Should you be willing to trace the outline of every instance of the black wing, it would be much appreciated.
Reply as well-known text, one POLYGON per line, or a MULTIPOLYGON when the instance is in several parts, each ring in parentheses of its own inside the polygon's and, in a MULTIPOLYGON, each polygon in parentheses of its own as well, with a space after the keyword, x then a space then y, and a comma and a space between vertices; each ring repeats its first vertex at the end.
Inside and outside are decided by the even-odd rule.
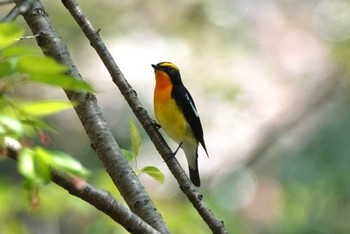
POLYGON ((188 91, 182 84, 173 85, 172 96, 182 111, 186 119, 190 125, 194 134, 195 138, 199 141, 205 150, 208 155, 207 150, 205 144, 203 135, 203 131, 199 116, 194 102, 193 99, 188 91))

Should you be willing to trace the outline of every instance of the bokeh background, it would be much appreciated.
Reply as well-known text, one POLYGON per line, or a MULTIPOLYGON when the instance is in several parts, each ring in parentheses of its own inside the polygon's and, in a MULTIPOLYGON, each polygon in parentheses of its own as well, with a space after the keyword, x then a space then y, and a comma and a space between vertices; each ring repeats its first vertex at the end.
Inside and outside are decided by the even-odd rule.
MULTIPOLYGON (((259 0, 239 0, 139 1, 135 0, 115 1, 78 1, 82 8, 100 33, 124 75, 136 91, 143 105, 153 118, 153 103, 154 74, 151 64, 169 60, 180 67, 184 82, 194 98, 201 118, 210 158, 200 149, 199 161, 202 183, 200 190, 210 207, 231 233, 350 233, 350 199, 350 104, 349 100, 350 22, 350 0, 259 0)), ((21 178, 16 171, 16 164, 10 160, 0 160, 0 233, 125 233, 121 227, 92 207, 53 184, 41 188, 39 209, 31 212, 28 199, 29 195, 22 187, 21 178)), ((131 147, 128 121, 132 113, 101 62, 75 23, 59 1, 44 0, 44 5, 55 26, 66 43, 82 76, 95 87, 102 111, 120 146, 126 149, 131 147)), ((139 176, 173 233, 211 233, 179 188, 174 179, 142 128, 138 125, 143 137, 139 166, 154 165, 166 174, 165 184, 161 184, 146 175, 139 176)), ((46 119, 60 128, 60 133, 51 135, 52 141, 50 148, 64 150, 78 158, 92 173, 88 181, 98 187, 108 190, 118 198, 118 193, 90 146, 84 131, 73 110, 46 119)), ((28 85, 17 88, 16 95, 28 99, 66 99, 62 91, 48 87, 28 85)), ((176 157, 187 171, 187 165, 184 155, 181 151, 176 157)), ((35 41, 26 40, 18 44, 35 47, 35 41)), ((11 8, 3 6, 0 12, 3 16, 11 8)), ((173 149, 177 145, 166 138, 173 149)))

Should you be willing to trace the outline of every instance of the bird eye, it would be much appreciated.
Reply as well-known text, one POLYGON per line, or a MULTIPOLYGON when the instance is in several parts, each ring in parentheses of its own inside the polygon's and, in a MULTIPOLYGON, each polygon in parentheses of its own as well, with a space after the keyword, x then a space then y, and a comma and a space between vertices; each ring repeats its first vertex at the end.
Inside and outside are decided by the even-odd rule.
POLYGON ((169 66, 168 69, 171 73, 174 69, 174 68, 169 66))

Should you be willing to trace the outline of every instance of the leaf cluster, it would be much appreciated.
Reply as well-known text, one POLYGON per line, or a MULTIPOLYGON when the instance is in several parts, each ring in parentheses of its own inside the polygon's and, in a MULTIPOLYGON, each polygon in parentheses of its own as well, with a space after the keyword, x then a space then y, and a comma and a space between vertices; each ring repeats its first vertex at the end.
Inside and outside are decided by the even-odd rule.
POLYGON ((29 83, 35 83, 38 85, 49 85, 70 90, 85 92, 93 91, 92 87, 87 83, 83 81, 74 79, 65 74, 67 67, 57 62, 51 58, 45 57, 30 49, 16 46, 15 44, 23 34, 24 30, 15 23, 0 23, 0 148, 1 156, 7 155, 8 148, 17 151, 18 171, 24 178, 24 184, 26 189, 33 190, 37 190, 38 186, 49 183, 51 179, 51 169, 56 169, 77 176, 84 177, 89 174, 88 170, 82 166, 79 162, 70 155, 62 151, 46 149, 50 139, 45 131, 57 131, 57 129, 42 119, 43 116, 51 115, 72 108, 72 103, 66 101, 52 100, 47 100, 25 101, 17 98, 15 93, 16 87, 29 83), (36 135, 39 139, 40 145, 35 145, 32 140, 36 135))
POLYGON ((134 170, 138 176, 143 173, 144 173, 150 176, 161 183, 164 183, 164 174, 156 167, 152 166, 148 166, 142 167, 140 170, 138 167, 138 158, 142 141, 141 138, 140 133, 135 124, 131 116, 129 120, 130 130, 130 134, 132 146, 132 152, 128 150, 124 149, 122 149, 122 153, 128 162, 131 162, 133 159, 135 163, 134 170))
MULTIPOLYGON (((18 171, 24 178, 24 187, 30 190, 36 190, 39 185, 48 184, 51 180, 51 169, 55 169, 69 173, 75 176, 86 177, 90 172, 70 155, 61 151, 47 149, 48 137, 44 131, 58 131, 55 127, 42 120, 42 116, 52 115, 72 107, 72 103, 64 101, 51 100, 25 101, 16 98, 14 94, 17 86, 33 82, 39 85, 48 85, 70 90, 84 92, 90 92, 94 90, 89 84, 81 80, 77 80, 64 74, 67 70, 67 66, 59 63, 55 60, 51 58, 42 56, 35 51, 28 48, 14 46, 15 42, 23 35, 24 30, 15 23, 10 23, 6 24, 0 24, 0 104, 1 111, 0 116, 0 139, 2 152, 6 152, 6 147, 10 144, 18 144, 18 171), (32 139, 32 133, 38 136, 42 145, 34 145, 29 143, 29 139, 32 139)), ((141 144, 141 139, 140 134, 131 117, 130 119, 130 134, 132 146, 132 152, 127 150, 122 150, 122 153, 129 162, 134 160, 135 164, 135 171, 137 175, 145 173, 161 183, 164 183, 164 174, 157 168, 153 166, 146 166, 140 169, 138 167, 138 160, 141 144)))

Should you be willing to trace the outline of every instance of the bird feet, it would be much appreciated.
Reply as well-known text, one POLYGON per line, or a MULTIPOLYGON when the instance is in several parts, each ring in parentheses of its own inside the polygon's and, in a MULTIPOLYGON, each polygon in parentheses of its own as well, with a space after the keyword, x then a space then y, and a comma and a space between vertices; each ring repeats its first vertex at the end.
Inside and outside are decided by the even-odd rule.
POLYGON ((159 130, 161 128, 161 124, 160 126, 154 119, 153 122, 154 127, 155 125, 156 130, 159 130))
POLYGON ((164 162, 167 162, 170 158, 175 157, 178 151, 181 147, 182 145, 182 141, 177 148, 172 154, 172 155, 165 159, 164 162))

